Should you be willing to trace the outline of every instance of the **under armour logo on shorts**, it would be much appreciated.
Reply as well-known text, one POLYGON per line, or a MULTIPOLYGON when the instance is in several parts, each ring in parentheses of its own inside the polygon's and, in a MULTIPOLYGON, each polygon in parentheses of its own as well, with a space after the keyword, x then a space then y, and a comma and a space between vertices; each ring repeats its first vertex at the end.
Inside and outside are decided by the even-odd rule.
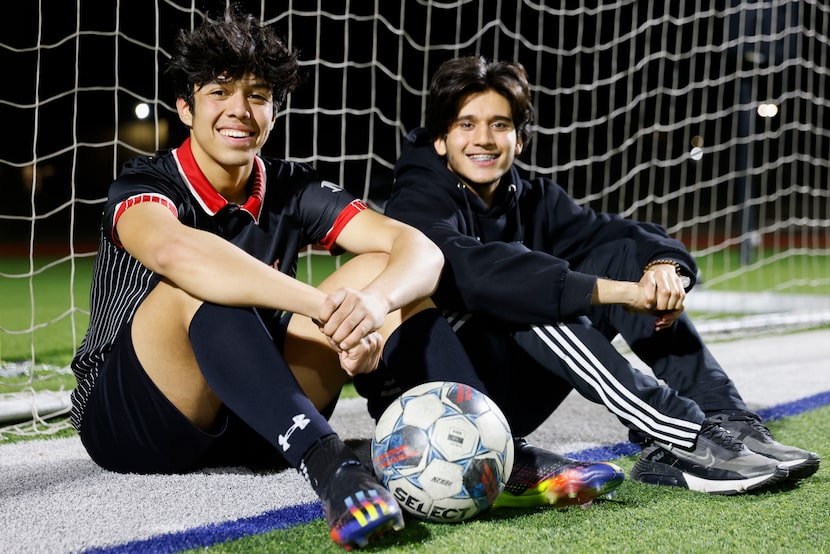
POLYGON ((284 435, 280 434, 278 437, 278 443, 283 449, 283 451, 287 451, 291 446, 288 440, 296 429, 303 429, 310 423, 310 419, 301 413, 293 417, 294 424, 288 429, 284 435))

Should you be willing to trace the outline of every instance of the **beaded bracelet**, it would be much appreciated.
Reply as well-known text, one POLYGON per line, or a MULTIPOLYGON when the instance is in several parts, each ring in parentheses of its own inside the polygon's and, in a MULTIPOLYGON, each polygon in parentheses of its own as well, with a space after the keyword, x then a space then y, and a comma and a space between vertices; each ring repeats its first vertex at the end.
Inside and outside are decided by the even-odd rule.
POLYGON ((680 277, 682 285, 684 289, 688 289, 691 283, 691 279, 687 276, 682 274, 681 265, 677 262, 670 259, 659 259, 649 262, 643 271, 644 274, 652 267, 656 265, 665 264, 674 266, 676 273, 680 277))
POLYGON ((674 266, 675 270, 679 276, 681 273, 681 267, 679 263, 673 260, 669 259, 657 259, 649 262, 642 272, 645 273, 651 268, 656 265, 660 265, 665 264, 674 266))

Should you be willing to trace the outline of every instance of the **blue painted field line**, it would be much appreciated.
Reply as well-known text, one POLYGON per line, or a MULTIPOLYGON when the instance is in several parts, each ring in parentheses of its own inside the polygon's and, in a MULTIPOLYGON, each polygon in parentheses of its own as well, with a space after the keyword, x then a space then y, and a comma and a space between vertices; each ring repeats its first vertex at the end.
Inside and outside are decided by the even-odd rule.
POLYGON ((269 511, 259 515, 231 521, 201 526, 178 532, 159 535, 148 539, 129 542, 121 545, 93 548, 83 551, 87 553, 125 554, 132 553, 173 553, 188 549, 201 548, 275 530, 286 529, 301 524, 308 523, 323 516, 320 502, 315 502, 269 511))
POLYGON ((830 391, 826 391, 806 398, 760 410, 758 411, 758 415, 765 421, 770 421, 784 417, 797 415, 807 411, 825 406, 830 405, 830 391))
MULTIPOLYGON (((319 502, 288 507, 263 513, 259 515, 221 523, 207 525, 114 546, 92 548, 83 552, 91 554, 126 554, 152 552, 157 553, 172 553, 187 549, 202 548, 249 536, 292 527, 298 525, 308 523, 323 516, 322 510, 319 502)), ((797 415, 817 408, 830 405, 830 390, 802 399, 759 410, 758 414, 766 421, 797 415)), ((608 446, 588 449, 578 452, 564 454, 575 459, 590 461, 604 461, 635 454, 640 450, 639 446, 628 442, 608 446)))

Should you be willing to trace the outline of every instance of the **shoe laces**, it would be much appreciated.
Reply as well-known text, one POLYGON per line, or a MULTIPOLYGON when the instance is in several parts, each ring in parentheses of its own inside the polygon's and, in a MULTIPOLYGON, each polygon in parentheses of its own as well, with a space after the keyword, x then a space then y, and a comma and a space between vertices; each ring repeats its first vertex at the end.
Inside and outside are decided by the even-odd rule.
POLYGON ((775 440, 767 427, 762 423, 758 417, 747 415, 733 415, 728 417, 730 421, 737 421, 745 423, 757 431, 770 440, 775 440))
POLYGON ((744 446, 742 441, 720 425, 718 421, 706 419, 703 424, 700 431, 700 436, 704 436, 724 448, 730 450, 738 452, 742 450, 744 446))

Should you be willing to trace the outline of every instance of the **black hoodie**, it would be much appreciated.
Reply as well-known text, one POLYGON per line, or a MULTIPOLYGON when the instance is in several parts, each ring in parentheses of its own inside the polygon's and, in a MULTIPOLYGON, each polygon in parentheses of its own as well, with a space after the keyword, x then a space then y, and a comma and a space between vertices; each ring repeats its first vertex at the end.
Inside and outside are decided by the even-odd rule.
POLYGON ((634 239, 637 244, 638 263, 644 268, 651 260, 671 259, 680 263, 684 275, 694 278, 697 269, 694 261, 681 242, 669 237, 663 228, 655 224, 630 221, 619 216, 599 213, 579 205, 557 184, 547 178, 522 179, 514 165, 499 184, 491 208, 461 183, 436 153, 425 129, 417 129, 407 136, 402 154, 396 165, 393 193, 385 209, 387 215, 420 229, 441 248, 446 259, 445 270, 434 299, 439 308, 488 316, 510 324, 543 324, 567 320, 590 312, 591 299, 597 277, 572 270, 598 245, 624 238, 634 239))

